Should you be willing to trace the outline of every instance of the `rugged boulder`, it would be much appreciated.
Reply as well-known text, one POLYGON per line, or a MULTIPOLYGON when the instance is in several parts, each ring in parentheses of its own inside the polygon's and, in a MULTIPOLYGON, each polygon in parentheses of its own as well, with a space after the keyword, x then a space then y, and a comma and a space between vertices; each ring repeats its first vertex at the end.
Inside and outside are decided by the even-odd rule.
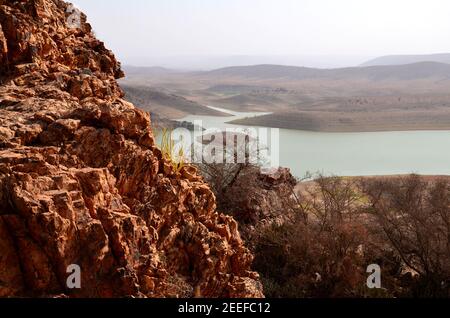
POLYGON ((150 123, 150 116, 122 99, 123 95, 115 79, 123 75, 113 54, 93 35, 84 15, 65 2, 58 0, 0 0, 0 297, 20 296, 119 297, 125 296, 148 297, 261 297, 262 293, 258 275, 250 270, 252 255, 244 246, 233 218, 217 213, 215 199, 209 187, 191 166, 187 166, 177 172, 155 145, 150 123), (73 263, 81 267, 81 289, 71 289, 67 286, 68 270, 73 263))
MULTIPOLYGON (((241 168, 234 169, 233 181, 217 191, 215 184, 208 173, 205 173, 206 178, 210 181, 216 194, 219 209, 234 217, 239 223, 241 235, 247 243, 247 247, 252 247, 256 237, 260 234, 263 229, 274 224, 281 224, 287 221, 291 222, 293 218, 299 215, 299 199, 296 187, 298 182, 293 176, 288 168, 280 168, 262 172, 260 167, 251 165, 242 165, 241 168)), ((231 169, 226 169, 226 171, 231 171, 231 169)))

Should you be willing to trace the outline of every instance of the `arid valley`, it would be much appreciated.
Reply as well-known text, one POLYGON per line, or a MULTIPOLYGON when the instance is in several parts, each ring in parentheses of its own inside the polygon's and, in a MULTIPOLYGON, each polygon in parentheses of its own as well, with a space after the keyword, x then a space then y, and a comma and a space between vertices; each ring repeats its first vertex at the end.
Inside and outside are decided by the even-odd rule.
POLYGON ((317 69, 272 65, 262 65, 242 67, 233 67, 204 72, 179 72, 158 68, 127 68, 127 78, 121 81, 129 99, 135 102, 142 108, 172 119, 181 118, 188 114, 208 115, 212 113, 205 106, 215 106, 240 111, 250 111, 271 112, 272 114, 258 118, 238 121, 239 124, 264 126, 300 130, 333 132, 389 131, 450 129, 450 65, 431 61, 424 57, 424 61, 405 65, 384 65, 338 69, 317 69))
MULTIPOLYGON (((120 82, 128 99, 141 108, 154 114, 156 123, 162 119, 190 121, 202 120, 209 129, 220 123, 229 127, 257 127, 280 128, 280 165, 290 168, 297 177, 302 178, 309 172, 348 176, 369 175, 390 175, 414 173, 427 174, 449 174, 450 146, 450 64, 432 61, 436 56, 423 56, 421 61, 410 64, 361 66, 338 69, 318 69, 273 65, 262 65, 226 68, 200 72, 175 71, 157 67, 125 67, 127 77, 120 82), (241 114, 233 117, 226 110, 241 114)), ((401 64, 401 56, 394 60, 401 64)), ((376 59, 372 63, 384 60, 376 59)))
POLYGON ((28 300, 52 298, 45 303, 58 315, 93 304, 105 315, 105 308, 135 313, 140 303, 146 314, 153 315, 163 305, 163 315, 190 312, 210 315, 235 312, 280 314, 284 309, 303 313, 305 303, 316 311, 346 303, 327 299, 359 298, 365 309, 349 308, 360 315, 399 300, 414 298, 406 305, 423 305, 418 299, 450 299, 450 52, 449 38, 449 1, 435 0, 362 1, 300 0, 164 0, 73 0, 84 9, 62 0, 0 0, 0 299, 15 306, 13 312, 39 304, 28 300), (98 305, 91 300, 100 298, 108 299, 98 305))

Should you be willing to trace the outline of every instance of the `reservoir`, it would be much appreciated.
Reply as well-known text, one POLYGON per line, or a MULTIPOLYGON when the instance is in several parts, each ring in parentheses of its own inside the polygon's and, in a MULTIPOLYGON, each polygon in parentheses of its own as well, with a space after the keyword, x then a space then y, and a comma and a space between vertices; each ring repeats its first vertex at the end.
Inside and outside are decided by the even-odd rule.
MULTIPOLYGON (((390 175, 416 173, 427 175, 450 175, 450 131, 409 131, 334 133, 279 129, 279 157, 281 166, 290 168, 295 176, 301 178, 308 172, 313 173, 322 173, 326 175, 352 176, 390 175)), ((226 123, 236 119, 263 115, 268 113, 242 113, 214 107, 214 109, 227 113, 229 117, 206 116, 190 115, 180 120, 191 122, 201 120, 203 128, 221 128, 233 127, 252 128, 226 123)))

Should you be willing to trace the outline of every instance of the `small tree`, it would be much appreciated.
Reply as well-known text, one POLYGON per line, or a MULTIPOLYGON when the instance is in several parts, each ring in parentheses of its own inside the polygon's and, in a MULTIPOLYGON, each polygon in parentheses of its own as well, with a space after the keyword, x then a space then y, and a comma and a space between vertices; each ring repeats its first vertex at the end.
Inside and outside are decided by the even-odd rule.
POLYGON ((447 180, 438 180, 434 182, 427 182, 417 175, 391 180, 385 180, 381 179, 363 182, 363 187, 370 200, 369 212, 374 215, 386 239, 404 264, 404 270, 418 276, 411 291, 412 296, 433 297, 450 297, 450 187, 447 180))
POLYGON ((299 216, 282 224, 274 224, 263 231, 256 243, 254 268, 260 272, 265 286, 265 293, 270 297, 343 297, 364 296, 369 292, 365 288, 366 275, 365 270, 368 263, 363 247, 369 244, 366 228, 359 218, 359 207, 357 203, 360 198, 359 192, 355 191, 354 183, 337 177, 327 178, 320 176, 315 183, 299 200, 299 216))

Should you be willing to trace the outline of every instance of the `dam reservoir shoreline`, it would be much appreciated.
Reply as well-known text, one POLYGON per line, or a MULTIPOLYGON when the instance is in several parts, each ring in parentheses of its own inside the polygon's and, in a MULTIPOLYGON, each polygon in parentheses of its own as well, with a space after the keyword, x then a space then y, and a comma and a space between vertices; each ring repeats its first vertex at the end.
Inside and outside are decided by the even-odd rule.
MULTIPOLYGON (((288 167, 296 177, 301 178, 308 173, 321 173, 326 175, 353 176, 397 175, 414 173, 426 175, 450 175, 450 131, 440 130, 406 131, 354 132, 319 132, 285 129, 279 129, 279 138, 280 166, 288 167)), ((240 119, 260 116, 270 114, 256 112, 248 113, 233 111, 216 107, 211 108, 229 114, 227 117, 190 115, 179 120, 193 123, 200 121, 204 129, 217 128, 221 129, 232 128, 260 128, 275 129, 268 127, 233 125, 228 122, 240 119)))

